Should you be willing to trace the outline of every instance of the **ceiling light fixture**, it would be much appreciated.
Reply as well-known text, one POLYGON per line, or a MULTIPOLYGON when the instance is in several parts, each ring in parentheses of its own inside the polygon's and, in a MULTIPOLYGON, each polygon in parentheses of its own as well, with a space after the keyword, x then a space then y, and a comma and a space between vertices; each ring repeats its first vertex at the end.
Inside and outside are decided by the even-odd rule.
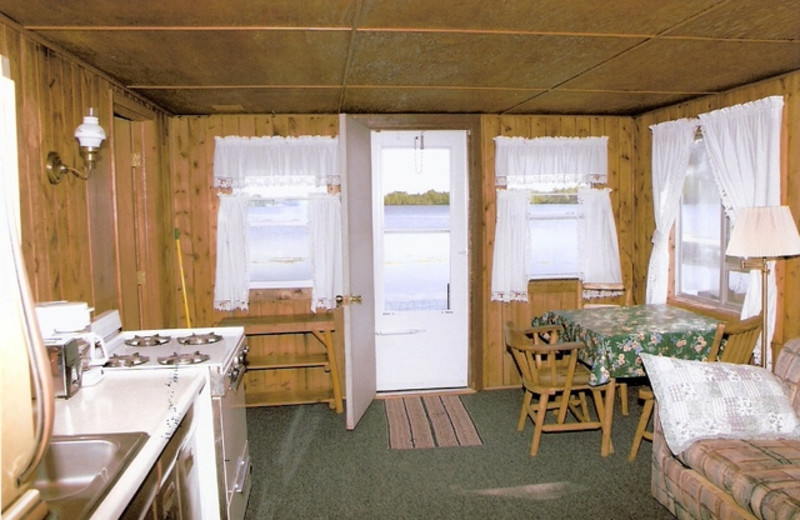
POLYGON ((48 178, 51 184, 58 184, 69 171, 82 180, 86 180, 91 176, 101 143, 107 138, 104 130, 99 124, 94 108, 88 108, 88 114, 83 118, 83 123, 75 129, 75 138, 80 142, 80 149, 85 161, 86 172, 65 165, 56 151, 49 151, 46 161, 46 169, 48 178))

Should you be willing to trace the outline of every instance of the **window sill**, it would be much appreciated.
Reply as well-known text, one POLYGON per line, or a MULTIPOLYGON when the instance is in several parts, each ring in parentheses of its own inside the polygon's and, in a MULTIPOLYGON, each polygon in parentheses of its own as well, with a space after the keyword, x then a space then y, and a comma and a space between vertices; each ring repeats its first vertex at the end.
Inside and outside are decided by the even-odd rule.
POLYGON ((724 321, 740 320, 740 314, 736 311, 701 303, 695 300, 691 300, 672 297, 668 297, 667 302, 668 304, 711 317, 724 321))

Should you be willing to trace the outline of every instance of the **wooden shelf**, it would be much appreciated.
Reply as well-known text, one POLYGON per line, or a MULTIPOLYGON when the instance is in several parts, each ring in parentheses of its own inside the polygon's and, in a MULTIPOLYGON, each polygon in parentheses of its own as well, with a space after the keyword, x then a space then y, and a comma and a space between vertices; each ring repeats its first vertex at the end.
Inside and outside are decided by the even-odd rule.
POLYGON ((273 406, 320 403, 327 403, 332 410, 336 407, 336 401, 331 390, 303 390, 301 391, 264 392, 246 393, 246 407, 273 406))
POLYGON ((269 354, 265 355, 248 355, 247 366, 247 370, 274 369, 306 368, 317 367, 322 367, 327 368, 329 364, 327 354, 321 354, 299 355, 291 354, 269 354))
POLYGON ((281 334, 312 334, 323 348, 321 352, 308 354, 290 353, 277 354, 251 350, 247 356, 247 371, 323 368, 330 375, 330 388, 321 390, 306 390, 302 389, 265 392, 259 391, 245 391, 246 407, 315 403, 324 402, 339 413, 343 412, 342 396, 332 334, 335 330, 335 317, 327 312, 319 314, 305 314, 235 317, 225 318, 219 322, 218 326, 242 326, 246 336, 281 334))

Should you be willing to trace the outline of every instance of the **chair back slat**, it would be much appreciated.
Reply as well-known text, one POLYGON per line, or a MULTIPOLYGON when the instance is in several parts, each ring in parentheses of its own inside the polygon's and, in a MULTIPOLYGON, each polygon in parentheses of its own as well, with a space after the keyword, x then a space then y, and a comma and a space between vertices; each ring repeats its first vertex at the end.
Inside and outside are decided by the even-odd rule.
POLYGON ((518 328, 510 321, 505 323, 505 338, 506 344, 517 364, 524 383, 538 388, 547 387, 553 387, 561 390, 571 388, 573 384, 578 357, 578 352, 584 345, 578 342, 564 343, 559 343, 560 326, 549 326, 524 329, 518 328))
POLYGON ((726 324, 724 337, 719 357, 719 361, 738 364, 745 364, 749 363, 762 329, 762 317, 760 314, 737 322, 726 324))

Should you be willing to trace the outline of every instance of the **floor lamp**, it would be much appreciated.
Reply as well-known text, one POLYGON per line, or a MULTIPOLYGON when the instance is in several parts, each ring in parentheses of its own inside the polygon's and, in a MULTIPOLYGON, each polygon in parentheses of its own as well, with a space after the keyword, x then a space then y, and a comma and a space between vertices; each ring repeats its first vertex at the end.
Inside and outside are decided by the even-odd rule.
POLYGON ((768 324, 768 287, 769 261, 785 257, 800 255, 800 237, 792 215, 788 206, 745 207, 738 213, 726 253, 726 256, 742 257, 742 268, 750 270, 757 269, 762 273, 761 287, 762 295, 762 326, 760 351, 761 366, 767 367, 768 324))

